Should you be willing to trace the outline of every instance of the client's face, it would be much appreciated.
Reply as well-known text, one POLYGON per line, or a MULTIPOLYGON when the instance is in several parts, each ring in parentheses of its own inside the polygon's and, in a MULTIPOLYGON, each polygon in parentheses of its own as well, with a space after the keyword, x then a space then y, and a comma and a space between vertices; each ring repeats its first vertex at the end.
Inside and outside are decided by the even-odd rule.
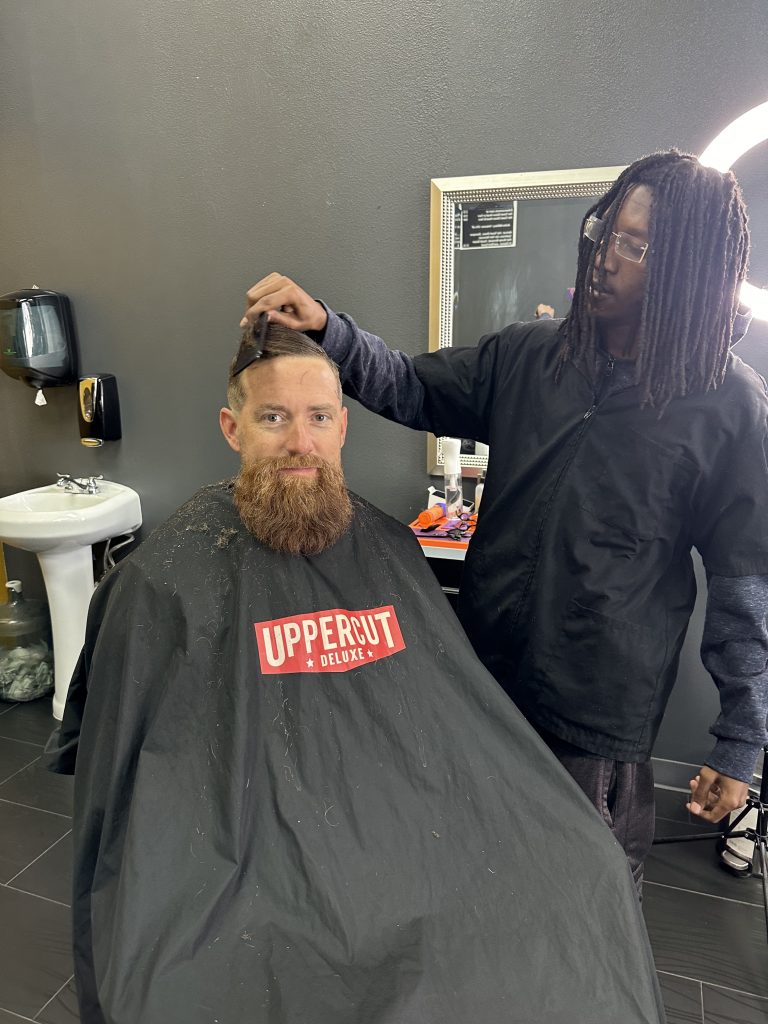
POLYGON ((256 538, 271 548, 292 554, 316 555, 336 542, 346 531, 353 516, 341 466, 341 448, 345 440, 347 413, 341 406, 336 378, 323 359, 286 356, 264 361, 243 372, 246 401, 237 413, 222 410, 222 428, 229 443, 241 456, 241 470, 235 485, 235 502, 243 523, 256 538))

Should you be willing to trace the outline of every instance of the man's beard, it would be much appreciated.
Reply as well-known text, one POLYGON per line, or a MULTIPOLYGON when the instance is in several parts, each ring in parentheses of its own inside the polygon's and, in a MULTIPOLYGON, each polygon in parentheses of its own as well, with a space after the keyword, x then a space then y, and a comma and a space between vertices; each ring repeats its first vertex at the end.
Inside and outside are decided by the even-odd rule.
POLYGON ((242 465, 234 486, 234 501, 243 523, 255 538, 271 549, 294 555, 316 555, 336 543, 348 529, 353 513, 341 466, 314 456, 300 455, 260 459, 242 465), (283 468, 314 468, 316 473, 309 477, 280 472, 283 468))

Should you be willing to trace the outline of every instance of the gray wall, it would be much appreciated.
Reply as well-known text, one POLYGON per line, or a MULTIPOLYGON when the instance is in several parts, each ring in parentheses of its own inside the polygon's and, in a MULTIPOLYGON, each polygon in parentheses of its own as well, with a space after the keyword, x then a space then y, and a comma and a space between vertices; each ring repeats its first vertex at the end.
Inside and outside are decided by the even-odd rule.
MULTIPOLYGON (((283 0, 133 0, 5 0, 0 15, 0 293, 35 284, 69 294, 76 310, 83 371, 116 373, 122 401, 124 440, 97 452, 78 444, 74 389, 50 390, 46 409, 35 408, 32 391, 5 377, 0 378, 1 494, 48 482, 56 472, 103 473, 139 490, 148 526, 153 526, 202 483, 230 474, 235 464, 216 427, 227 360, 235 348, 243 290, 261 276, 277 268, 411 353, 426 347, 429 179, 433 177, 624 163, 647 151, 672 145, 697 151, 724 123, 765 98, 764 53, 768 16, 765 0, 725 4, 720 0, 576 0, 392 1, 386 4, 283 0)), ((351 486, 405 521, 422 505, 426 484, 424 438, 353 409, 345 462, 351 486)), ((706 717, 689 711, 706 685, 695 671, 683 680, 691 722, 684 728, 688 747, 706 747, 706 717)), ((10 552, 9 570, 35 576, 28 561, 10 552)))

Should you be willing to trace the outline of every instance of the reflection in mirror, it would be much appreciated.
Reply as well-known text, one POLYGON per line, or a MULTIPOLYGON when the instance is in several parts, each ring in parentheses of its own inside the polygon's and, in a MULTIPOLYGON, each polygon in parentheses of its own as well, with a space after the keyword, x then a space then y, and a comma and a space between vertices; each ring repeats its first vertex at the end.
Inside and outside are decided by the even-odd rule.
MULTIPOLYGON (((452 342, 453 346, 474 345, 482 334, 494 332, 515 321, 533 319, 536 307, 541 303, 554 307, 557 318, 567 314, 577 259, 579 231, 585 210, 593 200, 592 196, 515 201, 516 215, 514 220, 521 243, 495 244, 480 237, 472 247, 454 247, 454 298, 452 342)), ((456 203, 457 212, 478 204, 456 203)), ((506 203, 490 203, 483 206, 507 209, 506 203)))
MULTIPOLYGON (((585 211, 607 190, 624 167, 622 166, 461 178, 432 179, 431 189, 430 349, 477 344, 480 338, 518 320, 533 320, 539 303, 553 307, 555 317, 565 316, 569 309, 577 260, 580 228, 585 211)), ((487 467, 487 451, 476 451, 473 441, 462 443, 461 463, 464 474, 475 475, 487 467)), ((428 443, 428 471, 439 474, 443 462, 442 441, 430 435, 428 443)))

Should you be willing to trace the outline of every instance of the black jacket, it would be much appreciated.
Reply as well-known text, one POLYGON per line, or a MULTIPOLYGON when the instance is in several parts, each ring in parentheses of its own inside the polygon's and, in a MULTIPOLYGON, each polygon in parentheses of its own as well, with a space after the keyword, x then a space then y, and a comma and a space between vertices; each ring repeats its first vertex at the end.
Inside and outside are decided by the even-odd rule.
POLYGON ((768 469, 766 459, 768 400, 763 379, 731 353, 723 386, 706 394, 673 400, 661 416, 653 409, 640 409, 638 388, 611 389, 610 362, 599 379, 584 366, 568 362, 557 384, 554 369, 561 342, 557 321, 513 325, 471 347, 415 357, 413 366, 425 389, 423 416, 434 432, 475 438, 492 445, 482 515, 468 555, 461 599, 461 618, 482 660, 532 721, 586 750, 629 761, 648 757, 677 671, 678 658, 696 594, 690 548, 698 548, 708 573, 725 577, 768 573, 768 469))
MULTIPOLYGON (((466 561, 460 597, 460 617, 478 654, 530 720, 589 752, 630 761, 648 758, 673 681, 695 594, 690 548, 697 546, 710 576, 738 578, 768 574, 768 466, 766 455, 768 400, 763 379, 732 354, 723 386, 705 395, 673 400, 661 417, 652 409, 640 410, 638 389, 574 363, 565 365, 560 383, 554 382, 561 320, 515 324, 481 340, 477 347, 451 348, 411 357, 359 328, 347 315, 329 313, 328 326, 319 341, 340 367, 345 392, 382 415, 416 429, 480 440, 491 444, 482 515, 466 561)), ((764 685, 752 668, 722 699, 729 720, 719 726, 718 739, 746 748, 750 741, 731 701, 744 698, 744 687, 764 685)), ((757 703, 748 695, 752 720, 757 703)))

